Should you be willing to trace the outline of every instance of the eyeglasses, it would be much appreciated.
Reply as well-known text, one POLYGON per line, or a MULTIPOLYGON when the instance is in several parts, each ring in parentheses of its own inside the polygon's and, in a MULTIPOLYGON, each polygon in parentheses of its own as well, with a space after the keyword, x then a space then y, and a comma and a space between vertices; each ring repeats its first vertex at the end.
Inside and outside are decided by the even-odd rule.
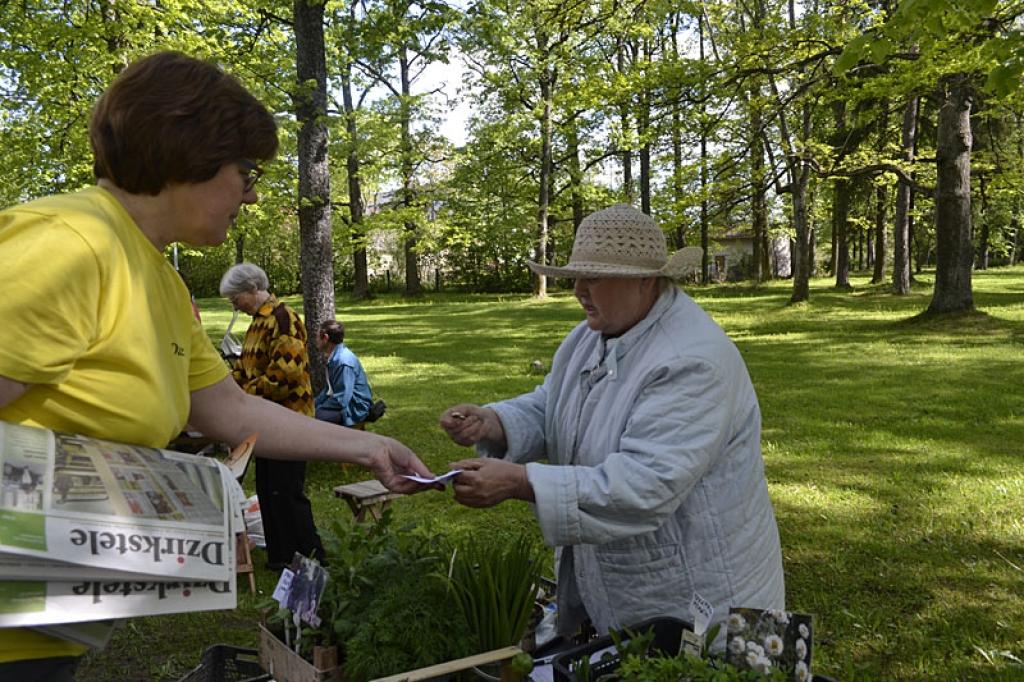
POLYGON ((237 162, 240 167, 245 178, 245 182, 243 190, 243 194, 249 193, 254 187, 258 181, 263 176, 264 172, 261 166, 252 161, 246 159, 242 159, 237 162))

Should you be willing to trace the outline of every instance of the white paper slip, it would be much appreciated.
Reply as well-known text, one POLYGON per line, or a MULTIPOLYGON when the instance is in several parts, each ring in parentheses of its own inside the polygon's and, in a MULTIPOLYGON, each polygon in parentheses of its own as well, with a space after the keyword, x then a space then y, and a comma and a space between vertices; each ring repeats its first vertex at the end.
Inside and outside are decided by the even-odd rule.
POLYGON ((438 483, 444 483, 455 476, 462 472, 462 470, 451 470, 446 473, 433 478, 428 478, 417 475, 403 475, 403 477, 415 482, 427 484, 438 483))

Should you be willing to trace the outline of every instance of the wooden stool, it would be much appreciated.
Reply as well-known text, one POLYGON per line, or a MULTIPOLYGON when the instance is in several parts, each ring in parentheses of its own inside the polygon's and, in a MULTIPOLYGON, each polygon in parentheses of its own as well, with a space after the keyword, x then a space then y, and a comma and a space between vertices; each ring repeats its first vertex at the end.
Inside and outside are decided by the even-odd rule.
POLYGON ((391 492, 377 480, 374 479, 335 487, 334 492, 335 496, 344 499, 355 516, 356 521, 364 521, 368 511, 374 520, 380 520, 384 511, 390 504, 391 500, 401 496, 401 494, 391 492))
POLYGON ((243 531, 236 534, 236 573, 239 574, 247 573, 249 582, 250 590, 252 594, 256 594, 256 589, 253 564, 247 531, 243 531))

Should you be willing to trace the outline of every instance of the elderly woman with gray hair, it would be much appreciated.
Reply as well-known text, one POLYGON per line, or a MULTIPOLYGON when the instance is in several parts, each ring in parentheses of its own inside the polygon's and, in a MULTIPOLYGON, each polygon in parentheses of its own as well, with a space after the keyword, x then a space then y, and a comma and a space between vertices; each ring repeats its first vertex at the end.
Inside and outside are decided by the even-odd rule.
POLYGON ((556 548, 560 635, 571 635, 589 620, 601 632, 659 615, 690 619, 690 601, 699 594, 714 607, 713 622, 725 620, 730 606, 784 609, 784 583, 779 536, 767 487, 760 447, 760 412, 755 392, 740 353, 719 326, 671 281, 699 263, 700 249, 683 249, 669 259, 664 234, 652 218, 627 205, 617 205, 587 216, 580 226, 567 267, 528 264, 538 274, 575 279, 575 294, 587 316, 561 343, 545 381, 531 393, 483 407, 461 403, 442 413, 440 424, 457 444, 475 446, 482 457, 453 463, 455 499, 468 506, 489 507, 510 498, 532 502, 545 541, 556 548))
MULTIPOLYGON (((314 400, 311 386, 305 328, 299 315, 269 292, 269 280, 264 270, 251 263, 240 263, 228 269, 220 281, 220 294, 229 299, 234 308, 253 317, 242 344, 242 349, 233 371, 233 378, 245 392, 269 400, 306 416, 314 417, 314 400)), ((312 515, 311 504, 304 491, 305 461, 284 461, 257 457, 255 479, 266 543, 268 569, 280 570, 290 563, 295 552, 323 560, 323 548, 312 515)))

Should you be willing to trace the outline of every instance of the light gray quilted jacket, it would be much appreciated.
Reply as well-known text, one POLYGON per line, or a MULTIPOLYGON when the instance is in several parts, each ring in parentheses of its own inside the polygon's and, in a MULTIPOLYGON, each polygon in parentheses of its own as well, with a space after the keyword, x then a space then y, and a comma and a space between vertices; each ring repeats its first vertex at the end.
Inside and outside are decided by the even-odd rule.
POLYGON ((760 412, 753 387, 739 351, 715 322, 687 295, 674 287, 659 298, 647 317, 619 338, 606 340, 582 323, 563 340, 544 383, 533 392, 491 405, 502 419, 508 448, 500 452, 487 442, 478 445, 478 453, 524 463, 536 497, 535 511, 546 543, 556 547, 560 603, 559 633, 573 632, 583 614, 566 607, 580 600, 598 631, 630 625, 652 616, 671 615, 691 620, 689 605, 694 591, 715 605, 714 621, 724 620, 730 606, 784 609, 784 584, 779 536, 767 489, 760 447, 760 412))

